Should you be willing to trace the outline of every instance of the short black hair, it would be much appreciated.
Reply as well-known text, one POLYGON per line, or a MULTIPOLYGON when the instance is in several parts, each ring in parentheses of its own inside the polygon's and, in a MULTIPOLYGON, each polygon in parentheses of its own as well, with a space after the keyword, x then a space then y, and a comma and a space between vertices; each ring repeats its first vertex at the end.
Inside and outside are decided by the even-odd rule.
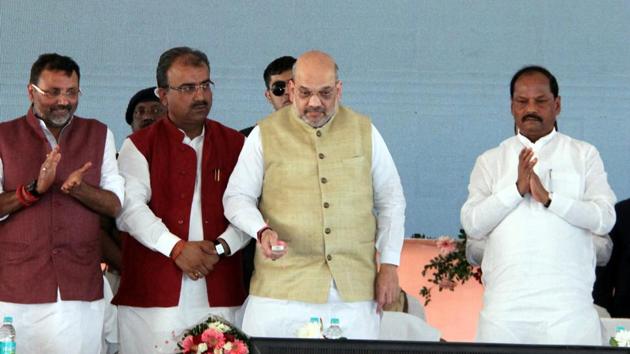
POLYGON ((31 68, 29 83, 33 84, 37 84, 41 74, 44 70, 55 71, 63 71, 68 77, 72 76, 72 72, 76 72, 79 82, 80 80, 80 70, 78 64, 71 58, 67 56, 63 56, 56 53, 46 53, 39 56, 37 60, 33 64, 31 68))
POLYGON ((274 60, 268 65, 264 71, 263 76, 266 88, 269 89, 270 87, 271 76, 280 74, 288 70, 292 70, 293 66, 296 62, 296 58, 289 56, 283 56, 274 60))
POLYGON ((165 88, 169 86, 167 76, 167 72, 175 61, 180 58, 183 58, 185 65, 196 66, 200 66, 205 65, 210 71, 210 65, 206 54, 196 49, 188 47, 175 47, 166 51, 160 56, 156 72, 157 86, 161 88, 165 88))
POLYGON ((541 66, 533 65, 523 67, 523 68, 516 72, 512 78, 510 85, 510 97, 513 98, 515 85, 516 81, 522 76, 526 74, 534 73, 538 73, 542 74, 548 78, 550 85, 550 89, 554 97, 557 98, 559 94, 559 87, 556 79, 550 71, 545 68, 541 66))

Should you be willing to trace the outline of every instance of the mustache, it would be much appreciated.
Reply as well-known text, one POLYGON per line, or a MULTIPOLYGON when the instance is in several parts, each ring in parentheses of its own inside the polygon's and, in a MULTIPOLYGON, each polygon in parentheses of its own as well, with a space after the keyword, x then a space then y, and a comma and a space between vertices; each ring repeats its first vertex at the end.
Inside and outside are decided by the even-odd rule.
POLYGON ((198 107, 206 108, 210 105, 209 104, 207 101, 198 101, 191 104, 191 108, 200 108, 198 107))
POLYGON ((156 121, 152 119, 147 119, 143 121, 142 121, 140 125, 141 125, 142 128, 146 127, 154 123, 156 121))
POLYGON ((325 113, 325 108, 323 107, 308 107, 305 109, 305 113, 314 112, 321 113, 325 113))
POLYGON ((539 116, 539 115, 533 113, 527 114, 521 118, 522 123, 528 119, 533 119, 538 121, 541 122, 543 121, 542 117, 539 116))
POLYGON ((51 111, 60 110, 65 110, 70 111, 72 107, 72 106, 68 104, 69 105, 56 105, 52 107, 51 106, 51 111))

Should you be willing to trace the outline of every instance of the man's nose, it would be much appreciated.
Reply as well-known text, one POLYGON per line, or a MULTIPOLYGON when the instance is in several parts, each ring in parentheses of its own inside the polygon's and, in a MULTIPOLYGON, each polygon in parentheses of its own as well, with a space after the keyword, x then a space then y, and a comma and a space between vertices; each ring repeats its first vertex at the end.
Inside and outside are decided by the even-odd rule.
POLYGON ((526 112, 529 113, 537 113, 537 106, 535 101, 533 100, 529 100, 526 105, 526 112))
POLYGON ((309 106, 316 107, 322 106, 322 104, 321 99, 320 99, 318 94, 317 93, 313 93, 309 98, 308 103, 309 106))
POLYGON ((67 95, 61 94, 57 97, 57 104, 60 105, 68 105, 70 101, 69 101, 68 97, 65 96, 67 95))

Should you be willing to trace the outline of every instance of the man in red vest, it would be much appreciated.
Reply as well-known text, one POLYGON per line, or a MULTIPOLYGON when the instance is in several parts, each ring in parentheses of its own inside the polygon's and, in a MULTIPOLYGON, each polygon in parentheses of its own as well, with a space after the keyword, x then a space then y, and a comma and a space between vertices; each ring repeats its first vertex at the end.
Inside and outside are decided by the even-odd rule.
POLYGON ((120 173, 126 178, 126 204, 117 220, 119 230, 129 233, 123 237, 123 272, 119 290, 113 302, 118 305, 120 348, 122 353, 154 353, 156 346, 163 348, 165 341, 202 321, 210 314, 218 314, 231 321, 236 321, 236 311, 244 301, 245 293, 242 281, 241 255, 236 252, 248 241, 248 237, 230 225, 223 215, 222 197, 244 141, 243 135, 207 117, 212 105, 212 84, 208 59, 204 53, 187 47, 169 49, 161 55, 157 69, 157 83, 160 100, 167 110, 167 117, 133 134, 123 143, 119 156, 120 173))
POLYGON ((32 104, 26 115, 0 124, 0 314, 13 316, 17 334, 17 349, 24 353, 46 352, 53 353, 100 353, 104 308, 99 229, 99 215, 114 217, 119 213, 124 195, 124 181, 118 173, 114 137, 106 126, 94 119, 85 119, 74 115, 81 94, 79 66, 71 58, 55 54, 42 54, 32 66, 28 91, 28 96, 32 104))

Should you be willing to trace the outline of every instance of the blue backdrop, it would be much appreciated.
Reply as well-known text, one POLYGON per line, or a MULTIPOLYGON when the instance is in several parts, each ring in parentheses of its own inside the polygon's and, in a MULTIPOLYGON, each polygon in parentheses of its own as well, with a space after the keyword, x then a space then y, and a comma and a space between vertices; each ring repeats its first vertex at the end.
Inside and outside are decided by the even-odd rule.
POLYGON ((514 72, 528 63, 545 65, 558 77, 563 108, 559 121, 560 131, 595 144, 601 152, 611 184, 619 199, 630 198, 630 42, 630 1, 467 1, 463 0, 441 1, 223 1, 197 0, 175 1, 95 1, 61 0, 52 1, 2 0, 0 4, 0 120, 7 120, 25 114, 29 104, 26 94, 29 68, 39 54, 53 51, 72 56, 81 65, 83 94, 77 114, 102 119, 116 135, 118 147, 130 130, 123 119, 128 100, 137 90, 155 84, 155 67, 160 53, 173 46, 188 45, 208 53, 216 86, 212 117, 234 128, 244 128, 271 112, 263 96, 262 70, 273 59, 284 54, 296 55, 313 48, 325 50, 337 59, 344 84, 343 103, 370 116, 384 137, 399 168, 407 200, 406 234, 421 232, 434 236, 456 233, 459 228, 459 211, 467 195, 468 178, 476 157, 512 134, 513 124, 509 109, 509 80, 514 72))

